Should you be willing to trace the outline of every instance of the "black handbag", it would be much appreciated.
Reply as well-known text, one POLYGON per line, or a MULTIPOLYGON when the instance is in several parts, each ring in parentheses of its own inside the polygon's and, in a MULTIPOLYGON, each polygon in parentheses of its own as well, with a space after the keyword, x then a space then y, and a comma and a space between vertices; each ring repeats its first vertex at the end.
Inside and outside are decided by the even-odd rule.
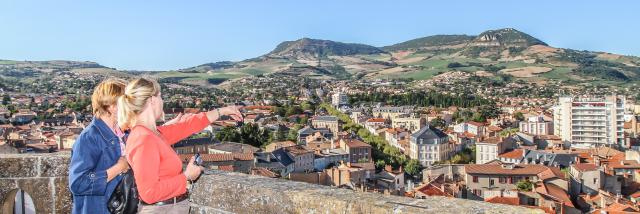
POLYGON ((107 205, 109 212, 115 214, 130 214, 137 213, 138 206, 139 202, 138 193, 134 178, 133 170, 129 170, 121 176, 123 177, 116 187, 109 199, 107 205))

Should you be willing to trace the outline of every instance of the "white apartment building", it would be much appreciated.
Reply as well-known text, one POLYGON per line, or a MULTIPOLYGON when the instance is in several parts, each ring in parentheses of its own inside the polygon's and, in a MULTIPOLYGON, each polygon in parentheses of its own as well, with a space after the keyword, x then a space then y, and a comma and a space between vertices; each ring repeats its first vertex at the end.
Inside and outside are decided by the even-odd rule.
POLYGON ((332 105, 337 108, 341 107, 342 106, 348 105, 348 97, 345 93, 341 92, 337 92, 332 95, 332 105))
POLYGON ((491 137, 476 143, 476 164, 484 164, 491 161, 498 159, 498 155, 506 151, 509 147, 507 143, 501 138, 497 137, 491 137))
POLYGON ((545 120, 543 115, 539 115, 537 116, 529 117, 527 121, 520 122, 519 125, 519 129, 521 132, 530 134, 535 135, 552 135, 553 133, 553 122, 551 121, 547 121, 545 120))
POLYGON ((448 142, 448 135, 436 128, 427 125, 411 135, 409 156, 413 159, 417 160, 424 166, 431 166, 434 162, 447 160, 451 158, 455 152, 455 144, 448 142))
POLYGON ((621 145, 624 141, 623 133, 625 97, 612 95, 602 98, 594 97, 584 98, 560 97, 557 105, 553 108, 554 112, 554 134, 560 137, 564 142, 568 142, 578 146, 613 145, 621 145))

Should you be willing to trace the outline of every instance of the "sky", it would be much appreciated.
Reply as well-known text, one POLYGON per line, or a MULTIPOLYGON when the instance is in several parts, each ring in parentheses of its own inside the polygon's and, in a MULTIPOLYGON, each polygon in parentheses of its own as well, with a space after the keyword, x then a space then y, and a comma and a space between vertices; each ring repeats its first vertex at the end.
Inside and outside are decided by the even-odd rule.
POLYGON ((294 40, 304 37, 382 46, 389 45, 425 36, 440 34, 459 34, 476 35, 486 30, 511 27, 529 34, 555 47, 599 51, 640 56, 640 1, 559 1, 555 0, 517 1, 460 1, 456 0, 438 1, 374 1, 344 0, 312 1, 308 0, 254 1, 236 0, 232 1, 158 0, 111 0, 107 1, 91 0, 60 0, 50 1, 18 0, 12 1, 0 0, 0 59, 21 60, 65 60, 94 61, 106 66, 124 70, 174 70, 222 60, 237 61, 262 55, 272 50, 279 42, 294 40))

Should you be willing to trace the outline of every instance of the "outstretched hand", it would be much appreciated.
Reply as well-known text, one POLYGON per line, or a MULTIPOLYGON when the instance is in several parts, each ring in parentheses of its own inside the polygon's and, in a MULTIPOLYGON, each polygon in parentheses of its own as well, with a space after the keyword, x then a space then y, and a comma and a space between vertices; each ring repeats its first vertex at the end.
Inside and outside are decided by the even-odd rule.
POLYGON ((243 122, 243 117, 241 112, 240 111, 240 107, 238 106, 229 106, 221 108, 220 107, 219 111, 221 115, 225 115, 230 117, 235 121, 239 122, 243 122))

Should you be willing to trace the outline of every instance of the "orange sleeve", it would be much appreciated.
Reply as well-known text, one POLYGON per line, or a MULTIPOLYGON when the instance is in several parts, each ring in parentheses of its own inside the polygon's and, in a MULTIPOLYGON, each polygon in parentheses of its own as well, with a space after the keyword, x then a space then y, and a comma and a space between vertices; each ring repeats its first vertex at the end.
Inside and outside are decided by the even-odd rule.
POLYGON ((141 136, 141 139, 137 140, 137 142, 149 142, 147 143, 141 143, 132 148, 127 157, 133 171, 140 198, 147 203, 154 203, 186 192, 186 186, 187 180, 185 175, 181 173, 175 176, 161 180, 159 175, 160 157, 160 151, 156 139, 146 139, 150 136, 141 136))
POLYGON ((203 129, 207 127, 210 123, 205 112, 203 112, 192 116, 181 122, 169 125, 158 126, 157 128, 165 140, 169 145, 172 145, 183 139, 188 137, 193 134, 203 130, 203 129))

